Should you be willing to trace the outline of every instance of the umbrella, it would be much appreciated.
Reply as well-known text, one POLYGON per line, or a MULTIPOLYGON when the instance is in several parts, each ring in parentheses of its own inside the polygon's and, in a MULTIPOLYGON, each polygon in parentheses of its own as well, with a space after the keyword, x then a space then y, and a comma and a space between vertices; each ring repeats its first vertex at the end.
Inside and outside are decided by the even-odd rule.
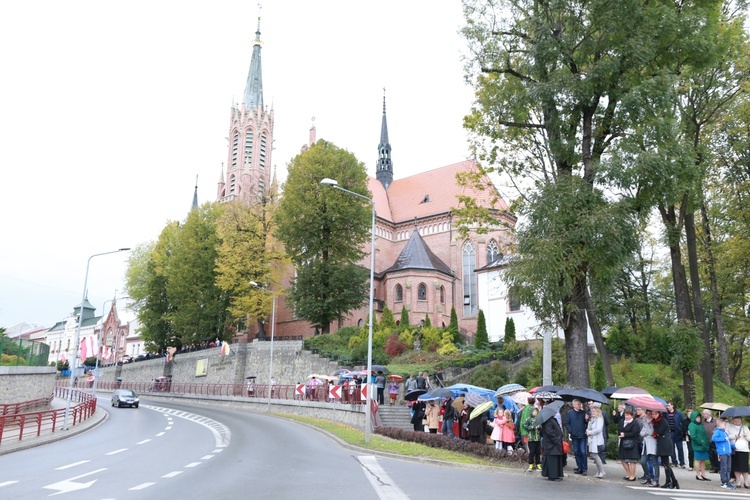
POLYGON ((388 370, 386 366, 380 365, 373 364, 372 366, 371 364, 372 371, 375 372, 381 371, 385 373, 389 371, 388 370))
POLYGON ((314 378, 318 379, 327 380, 335 380, 337 377, 327 375, 313 374, 312 374, 307 377, 310 379, 314 378))
POLYGON ((528 392, 533 394, 534 393, 542 387, 540 386, 536 386, 536 387, 529 389, 528 392))
POLYGON ((433 397, 438 398, 450 398, 454 397, 454 394, 452 390, 445 388, 436 388, 438 389, 431 390, 430 393, 433 397))
POLYGON ((392 375, 388 375, 387 379, 390 381, 401 382, 403 382, 403 377, 399 375, 394 375, 396 374, 392 375))
POLYGON ((723 412, 732 407, 730 405, 718 402, 706 402, 699 407, 705 409, 723 412))
POLYGON ((520 384, 513 383, 500 386, 495 393, 496 398, 498 396, 512 395, 521 391, 525 391, 525 387, 520 384))
POLYGON ((429 393, 425 393, 417 398, 418 401, 423 401, 438 400, 442 398, 435 397, 433 396, 429 393))
POLYGON ((528 404, 528 399, 533 397, 533 395, 528 392, 526 392, 522 391, 515 394, 514 394, 512 398, 515 403, 524 405, 528 404))
POLYGON ((351 371, 348 369, 340 369, 332 373, 333 376, 339 376, 339 377, 346 373, 348 373, 351 371))
POLYGON ((612 393, 610 397, 612 399, 621 399, 625 400, 640 396, 651 397, 650 393, 643 389, 636 387, 631 386, 627 387, 621 388, 612 393))
POLYGON ((258 377, 254 376, 247 376, 246 379, 255 379, 258 377))
POLYGON ((721 414, 722 418, 746 417, 750 417, 750 406, 744 406, 740 407, 731 407, 726 410, 721 414))
POLYGON ((552 385, 545 385, 534 389, 528 392, 535 394, 538 392, 551 392, 555 393, 563 389, 563 387, 562 386, 552 385))
POLYGON ((417 400, 420 396, 425 395, 427 391, 424 389, 416 389, 405 394, 404 399, 407 401, 413 401, 417 400))
POLYGON ((535 421, 536 425, 541 425, 556 414, 565 403, 561 401, 555 401, 543 407, 539 412, 535 421))
POLYGON ((610 398, 612 394, 620 388, 616 386, 612 386, 606 388, 599 392, 610 398))
POLYGON ((484 403, 488 401, 489 399, 477 393, 467 393, 464 397, 467 404, 472 407, 475 408, 484 403))
POLYGON ((591 389, 566 389, 557 393, 560 398, 564 401, 571 401, 574 399, 579 399, 587 401, 593 401, 605 404, 609 404, 608 398, 598 391, 591 389))
POLYGON ((489 410, 494 406, 494 401, 487 401, 482 403, 476 407, 472 411, 470 415, 470 420, 480 416, 485 413, 489 410))
POLYGON ((648 410, 663 412, 666 411, 666 407, 661 403, 657 401, 651 397, 641 396, 637 396, 628 399, 624 402, 634 407, 639 407, 648 410))
POLYGON ((550 400, 555 399, 562 399, 556 393, 544 391, 540 391, 533 394, 533 396, 537 399, 546 399, 550 400))
POLYGON ((451 405, 454 409, 459 412, 462 411, 464 402, 464 396, 457 396, 459 397, 455 398, 451 405))

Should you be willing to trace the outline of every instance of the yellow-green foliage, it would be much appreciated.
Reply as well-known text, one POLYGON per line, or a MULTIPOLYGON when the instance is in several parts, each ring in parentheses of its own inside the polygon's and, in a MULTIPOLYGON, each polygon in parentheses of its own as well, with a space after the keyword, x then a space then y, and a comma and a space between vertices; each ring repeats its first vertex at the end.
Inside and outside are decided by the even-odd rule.
POLYGON ((348 343, 348 349, 353 350, 363 343, 364 339, 358 336, 351 336, 348 343))
POLYGON ((451 332, 446 332, 442 334, 442 338, 437 352, 441 355, 450 355, 455 354, 458 350, 453 341, 453 336, 451 332))
POLYGON ((373 346, 378 347, 384 347, 389 337, 394 334, 394 330, 389 327, 382 327, 377 331, 373 332, 373 346))
POLYGON ((18 365, 25 366, 26 362, 25 358, 21 357, 20 359, 17 355, 12 355, 2 354, 0 361, 0 365, 9 366, 14 366, 18 365))
POLYGON ((433 327, 423 327, 420 332, 422 349, 429 350, 431 349, 431 346, 439 347, 441 342, 441 333, 437 328, 433 327))
POLYGON ((400 333, 399 337, 399 341, 407 345, 408 349, 412 349, 415 338, 415 331, 407 329, 400 333))

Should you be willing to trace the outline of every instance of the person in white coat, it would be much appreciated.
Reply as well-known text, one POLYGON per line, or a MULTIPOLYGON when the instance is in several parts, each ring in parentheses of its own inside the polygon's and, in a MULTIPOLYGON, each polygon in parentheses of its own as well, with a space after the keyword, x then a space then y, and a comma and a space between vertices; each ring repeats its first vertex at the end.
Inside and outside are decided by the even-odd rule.
POLYGON ((606 476, 599 453, 600 447, 606 447, 604 440, 604 422, 600 408, 594 407, 591 410, 591 416, 588 423, 586 432, 589 452, 595 463, 597 468, 597 474, 593 477, 602 479, 606 476))

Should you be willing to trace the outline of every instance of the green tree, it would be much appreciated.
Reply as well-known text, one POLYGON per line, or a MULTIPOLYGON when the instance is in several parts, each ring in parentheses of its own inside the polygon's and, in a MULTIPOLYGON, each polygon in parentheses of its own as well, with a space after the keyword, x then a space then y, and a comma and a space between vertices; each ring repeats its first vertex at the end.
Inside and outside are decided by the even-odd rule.
POLYGON ((460 334, 458 324, 457 314, 454 306, 452 306, 451 311, 449 324, 446 331, 450 332, 453 336, 454 342, 456 344, 460 344, 461 342, 460 334))
POLYGON ((388 328, 394 331, 398 328, 397 327, 393 314, 393 313, 387 305, 385 305, 381 314, 381 318, 379 324, 380 328, 388 328))
POLYGON ((513 318, 507 317, 505 324, 505 329, 504 342, 507 343, 516 342, 516 333, 515 324, 513 318))
POLYGON ((427 314, 426 312, 423 326, 426 327, 432 327, 431 322, 428 312, 427 314))
POLYGON ((407 305, 403 305, 400 317, 400 325, 399 323, 400 328, 404 329, 405 328, 409 328, 410 324, 409 312, 406 306, 407 305))
POLYGON ((477 330, 475 336, 475 347, 480 348, 485 348, 488 346, 489 342, 488 334, 486 326, 486 322, 483 310, 481 308, 478 313, 477 326, 477 330))
POLYGON ((607 386, 607 381, 605 376, 603 364, 601 358, 601 356, 597 355, 593 370, 593 379, 592 388, 598 391, 604 390, 607 386))
POLYGON ((169 316, 175 335, 179 338, 182 345, 215 339, 225 340, 228 335, 226 330, 227 318, 228 294, 217 286, 217 250, 220 242, 217 232, 217 222, 223 208, 217 204, 205 204, 199 208, 191 211, 176 236, 176 243, 167 262, 166 273, 168 279, 166 288, 171 308, 169 316))
POLYGON ((371 195, 367 188, 367 177, 364 165, 350 153, 320 139, 316 144, 294 158, 290 163, 288 176, 283 188, 283 195, 276 213, 276 237, 283 242, 286 251, 296 268, 297 273, 288 295, 288 300, 298 318, 306 319, 327 334, 330 330, 330 323, 344 318, 349 311, 362 306, 368 295, 368 270, 357 264, 364 256, 362 247, 369 238, 372 206, 363 199, 330 187, 319 184, 325 178, 335 179, 341 187, 369 199, 371 195))

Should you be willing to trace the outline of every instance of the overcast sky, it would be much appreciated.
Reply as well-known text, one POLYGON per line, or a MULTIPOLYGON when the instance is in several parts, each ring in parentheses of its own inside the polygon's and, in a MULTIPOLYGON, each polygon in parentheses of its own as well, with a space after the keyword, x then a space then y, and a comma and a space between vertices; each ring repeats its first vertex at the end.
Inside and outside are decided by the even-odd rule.
MULTIPOLYGON (((257 19, 260 12, 264 101, 275 110, 273 163, 282 182, 286 177, 287 164, 307 141, 313 116, 318 136, 354 153, 373 176, 380 133, 383 92, 386 88, 389 136, 396 179, 467 159, 469 153, 461 119, 470 109, 473 93, 462 77, 465 44, 457 32, 464 22, 459 0, 312 1, 298 0, 264 2, 261 10, 251 1, 180 2, 176 1, 29 1, 0 4, 0 58, 3 76, 0 86, 0 326, 9 327, 21 322, 50 326, 67 317, 82 298, 87 259, 92 255, 155 240, 168 220, 184 220, 191 203, 197 174, 199 203, 215 200, 222 163, 226 163, 230 104, 242 100, 257 19)), ((99 315, 105 301, 122 292, 127 253, 92 258, 88 278, 89 298, 99 315)))

